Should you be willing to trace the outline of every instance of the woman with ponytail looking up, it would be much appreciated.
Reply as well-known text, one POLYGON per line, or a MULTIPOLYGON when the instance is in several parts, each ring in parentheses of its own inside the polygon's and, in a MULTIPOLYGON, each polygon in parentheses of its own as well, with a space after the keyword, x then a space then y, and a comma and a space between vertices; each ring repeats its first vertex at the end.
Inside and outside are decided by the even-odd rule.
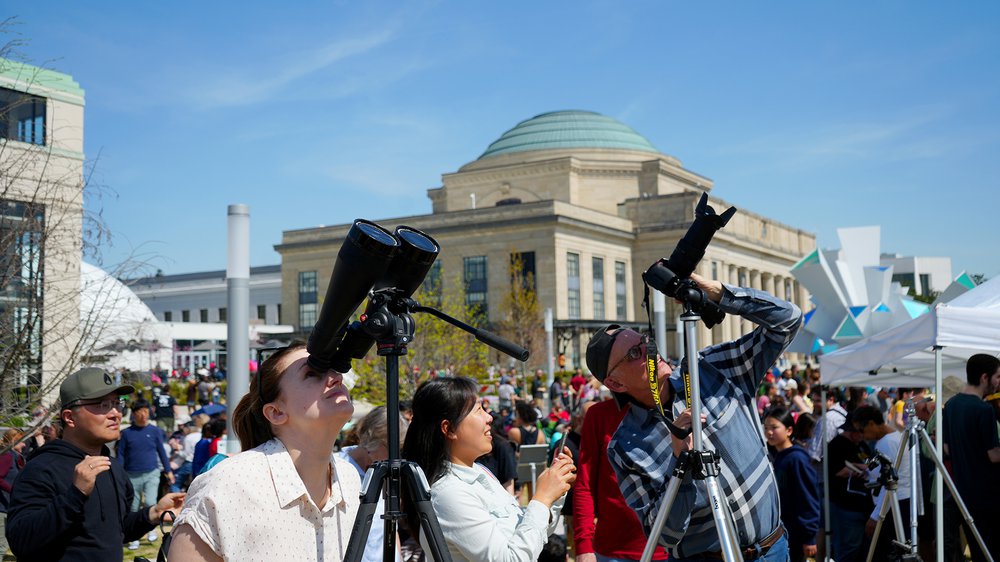
POLYGON ((187 502, 175 525, 169 556, 170 561, 267 560, 342 561, 359 505, 360 479, 354 467, 333 453, 335 439, 354 411, 341 374, 335 371, 320 372, 307 365, 308 353, 302 342, 280 349, 264 361, 232 416, 232 425, 244 451, 195 479, 189 490, 187 502))

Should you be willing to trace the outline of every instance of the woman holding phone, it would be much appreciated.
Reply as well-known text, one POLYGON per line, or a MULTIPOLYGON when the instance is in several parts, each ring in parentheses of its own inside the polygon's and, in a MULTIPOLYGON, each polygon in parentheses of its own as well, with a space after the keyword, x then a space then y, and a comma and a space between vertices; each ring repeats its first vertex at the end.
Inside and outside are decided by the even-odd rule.
MULTIPOLYGON (((535 493, 528 505, 522 508, 489 471, 474 461, 490 451, 492 442, 491 415, 483 410, 477 398, 478 385, 469 378, 444 377, 427 381, 419 387, 413 399, 413 416, 402 451, 403 457, 420 465, 431 485, 431 502, 453 561, 498 562, 529 562, 537 559, 557 521, 559 505, 557 501, 565 495, 575 478, 575 470, 571 457, 565 453, 556 458, 550 467, 538 476, 535 493)), ((426 537, 420 532, 420 542, 428 553, 426 537)), ((419 521, 415 513, 409 513, 408 521, 419 521)))

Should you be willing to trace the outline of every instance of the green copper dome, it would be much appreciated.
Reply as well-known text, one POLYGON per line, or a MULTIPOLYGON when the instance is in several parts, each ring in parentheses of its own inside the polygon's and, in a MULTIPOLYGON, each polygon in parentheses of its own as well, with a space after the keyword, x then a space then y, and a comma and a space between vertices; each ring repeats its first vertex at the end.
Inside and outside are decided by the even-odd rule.
POLYGON ((647 152, 659 154, 658 150, 645 138, 626 125, 614 119, 590 111, 558 111, 541 114, 521 122, 506 132, 489 146, 479 159, 510 153, 551 149, 582 148, 613 149, 647 152))

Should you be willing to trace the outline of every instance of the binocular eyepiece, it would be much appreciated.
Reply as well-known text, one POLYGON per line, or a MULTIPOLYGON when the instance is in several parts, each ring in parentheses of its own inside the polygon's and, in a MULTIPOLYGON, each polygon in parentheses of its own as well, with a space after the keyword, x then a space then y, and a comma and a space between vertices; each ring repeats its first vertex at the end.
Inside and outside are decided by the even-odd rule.
POLYGON ((414 228, 401 225, 392 233, 372 221, 358 219, 353 224, 337 256, 320 314, 307 342, 310 366, 322 372, 331 368, 343 373, 350 369, 352 359, 363 357, 374 343, 374 339, 364 333, 358 322, 348 324, 351 317, 371 291, 394 288, 396 296, 408 298, 418 289, 439 253, 440 248, 436 241, 428 235, 414 228))
POLYGON ((703 193, 696 208, 695 219, 668 259, 660 259, 649 267, 641 276, 646 284, 670 297, 680 300, 688 305, 694 312, 698 312, 709 328, 721 322, 725 316, 715 303, 706 298, 690 278, 702 258, 715 233, 724 227, 736 212, 736 207, 731 207, 718 216, 709 204, 707 193, 703 193))

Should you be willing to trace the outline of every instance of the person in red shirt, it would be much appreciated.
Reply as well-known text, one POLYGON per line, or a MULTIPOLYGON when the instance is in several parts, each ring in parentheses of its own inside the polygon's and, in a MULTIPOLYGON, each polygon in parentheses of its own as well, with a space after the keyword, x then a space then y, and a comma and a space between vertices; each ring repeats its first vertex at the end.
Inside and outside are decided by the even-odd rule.
MULTIPOLYGON (((576 562, 594 562, 606 560, 639 560, 646 544, 646 538, 635 513, 626 503, 621 493, 617 479, 608 459, 607 450, 609 442, 629 408, 628 403, 620 408, 615 401, 609 400, 590 406, 584 420, 579 454, 577 479, 573 488, 573 522, 576 562)), ((653 560, 667 560, 667 555, 661 546, 657 546, 653 560)))
POLYGON ((578 367, 570 381, 571 395, 571 410, 575 411, 580 406, 580 390, 587 382, 585 377, 581 368, 578 367))

